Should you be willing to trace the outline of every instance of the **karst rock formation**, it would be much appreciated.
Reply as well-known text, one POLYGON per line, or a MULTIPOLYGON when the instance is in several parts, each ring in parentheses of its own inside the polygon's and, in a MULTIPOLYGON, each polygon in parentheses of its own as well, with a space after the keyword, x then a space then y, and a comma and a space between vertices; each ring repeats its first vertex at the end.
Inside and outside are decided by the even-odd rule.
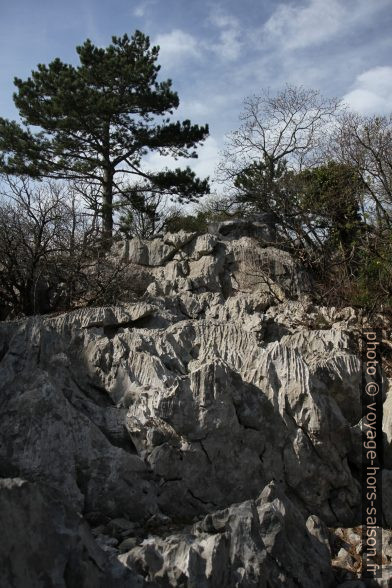
MULTIPOLYGON (((358 353, 360 321, 355 311, 313 305, 311 278, 286 251, 271 244, 271 229, 263 224, 231 221, 211 227, 209 234, 171 233, 146 241, 135 238, 113 247, 111 254, 126 261, 130 276, 142 292, 133 302, 0 323, 0 529, 0 586, 7 588, 140 587, 243 588, 366 586, 355 575, 361 519, 360 359, 358 353)), ((386 442, 383 498, 385 578, 374 585, 387 586, 392 572, 392 477, 392 420, 386 380, 384 416, 386 442)))

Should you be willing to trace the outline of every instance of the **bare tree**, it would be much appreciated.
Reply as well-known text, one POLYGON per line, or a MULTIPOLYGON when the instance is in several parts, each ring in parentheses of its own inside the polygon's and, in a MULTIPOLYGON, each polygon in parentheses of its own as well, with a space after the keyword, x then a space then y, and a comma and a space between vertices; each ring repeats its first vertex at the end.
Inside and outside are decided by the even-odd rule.
POLYGON ((81 267, 86 264, 87 251, 92 249, 92 240, 90 236, 90 222, 81 208, 73 191, 56 183, 32 183, 25 178, 5 177, 2 183, 0 210, 0 291, 3 314, 15 315, 40 313, 55 309, 61 303, 65 308, 69 306, 73 297, 81 267))
MULTIPOLYGON (((37 182, 33 183, 25 178, 5 177, 2 182, 0 193, 0 319, 18 316, 44 313, 95 304, 107 304, 119 301, 125 301, 140 294, 146 284, 146 277, 142 275, 136 279, 121 257, 103 251, 100 245, 98 220, 93 199, 87 209, 80 196, 85 191, 82 185, 37 182)), ((93 198, 93 194, 88 191, 87 196, 93 198)))
POLYGON ((237 216, 241 216, 242 209, 229 197, 225 196, 220 196, 216 194, 211 194, 202 201, 196 204, 195 211, 198 214, 203 214, 208 221, 223 220, 227 220, 237 216))
POLYGON ((254 162, 261 161, 265 162, 270 178, 274 177, 279 162, 284 161, 289 164, 289 168, 301 169, 305 163, 315 156, 326 128, 331 124, 341 107, 340 101, 334 98, 330 99, 322 97, 318 91, 287 85, 286 87, 275 95, 271 94, 269 90, 264 91, 259 95, 250 96, 244 100, 244 109, 240 117, 242 124, 239 129, 230 134, 218 170, 218 178, 224 181, 232 179, 254 162))
POLYGON ((368 200, 364 204, 364 211, 371 213, 372 203, 375 214, 376 221, 385 223, 390 227, 392 221, 391 217, 392 197, 392 115, 386 116, 373 116, 367 117, 351 112, 346 112, 339 117, 339 123, 329 144, 329 156, 354 167, 357 171, 367 189, 368 200))
POLYGON ((217 178, 227 186, 235 202, 241 207, 251 212, 268 212, 274 216, 282 242, 292 242, 296 238, 311 247, 320 241, 320 231, 303 223, 304 215, 295 175, 306 166, 319 164, 323 154, 324 136, 331 129, 342 107, 339 100, 324 98, 318 91, 287 85, 281 91, 274 95, 268 90, 245 99, 240 128, 229 135, 222 159, 218 167, 217 178))

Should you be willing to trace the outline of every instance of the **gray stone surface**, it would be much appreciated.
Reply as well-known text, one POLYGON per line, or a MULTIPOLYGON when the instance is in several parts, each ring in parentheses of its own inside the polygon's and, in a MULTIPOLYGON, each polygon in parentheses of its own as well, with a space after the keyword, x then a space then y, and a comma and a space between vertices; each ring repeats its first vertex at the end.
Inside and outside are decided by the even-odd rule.
POLYGON ((86 587, 119 588, 125 586, 137 588, 143 586, 143 579, 122 565, 115 556, 110 556, 102 550, 94 539, 88 526, 81 515, 72 510, 50 487, 17 478, 2 478, 0 482, 0 527, 2 531, 0 554, 0 585, 4 588, 40 588, 44 586, 56 588, 76 587, 86 587))
POLYGON ((159 585, 207 587, 219 588, 223 586, 253 587, 282 586, 293 588, 300 582, 303 588, 328 587, 333 585, 333 575, 330 565, 330 555, 327 538, 327 531, 324 527, 317 537, 307 530, 305 519, 295 506, 274 483, 270 483, 263 491, 256 501, 250 500, 210 514, 186 532, 165 537, 151 536, 139 546, 120 556, 120 560, 133 569, 137 569, 150 580, 155 580, 159 585))
MULTIPOLYGON (((82 310, 0 324, 0 475, 4 478, 23 478, 24 482, 4 482, 0 494, 5 527, 12 527, 12 515, 18 520, 8 542, 0 546, 7 575, 2 583, 18 587, 31 571, 36 586, 45 586, 45 573, 55 587, 65 585, 61 575, 72 560, 80 586, 135 586, 324 586, 335 586, 326 526, 354 528, 360 521, 360 489, 358 477, 361 455, 359 432, 360 408, 360 365, 356 348, 360 323, 355 311, 314 306, 310 297, 311 279, 286 252, 262 243, 246 229, 245 234, 170 234, 145 242, 135 239, 111 251, 143 271, 143 282, 134 286, 144 293, 137 302, 82 310), (42 550, 42 578, 34 561, 42 550), (62 542, 64 534, 71 537, 69 550, 62 542), (104 564, 91 564, 91 558, 101 558, 104 564), (95 556, 85 556, 90 546, 95 556), (23 520, 30 531, 23 533, 23 520)), ((391 479, 389 469, 384 476, 384 519, 391 526, 391 479)), ((389 418, 386 414, 386 451, 390 451, 389 418)))

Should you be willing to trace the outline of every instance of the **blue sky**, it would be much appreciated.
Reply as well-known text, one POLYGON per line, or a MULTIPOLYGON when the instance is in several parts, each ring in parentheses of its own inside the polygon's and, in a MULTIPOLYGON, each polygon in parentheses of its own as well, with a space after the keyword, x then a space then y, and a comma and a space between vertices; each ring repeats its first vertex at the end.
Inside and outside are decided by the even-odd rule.
POLYGON ((209 123, 211 133, 193 166, 200 176, 212 175, 226 134, 237 127, 243 98, 264 88, 279 89, 287 82, 317 89, 325 95, 342 97, 356 110, 365 114, 392 112, 392 0, 226 0, 212 2, 205 0, 0 0, 0 116, 16 118, 12 100, 13 76, 26 78, 38 63, 47 63, 57 56, 67 62, 76 63, 75 47, 89 37, 98 45, 107 46, 113 34, 131 33, 137 28, 150 35, 152 42, 161 45, 162 79, 170 77, 180 97, 179 118, 189 117, 193 122, 209 123))

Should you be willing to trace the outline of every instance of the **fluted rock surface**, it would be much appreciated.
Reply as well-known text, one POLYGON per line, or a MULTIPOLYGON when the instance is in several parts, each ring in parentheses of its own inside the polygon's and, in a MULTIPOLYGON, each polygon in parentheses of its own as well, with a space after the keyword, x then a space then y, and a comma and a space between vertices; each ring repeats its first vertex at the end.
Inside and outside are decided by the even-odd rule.
MULTIPOLYGON (((144 274, 138 289, 145 292, 136 302, 0 324, 0 473, 3 478, 0 494, 3 520, 9 530, 9 542, 0 547, 4 586, 25 587, 28 574, 35 578, 31 586, 44 586, 47 577, 54 586, 190 586, 195 587, 336 586, 331 560, 330 537, 326 527, 355 527, 361 521, 359 472, 361 453, 357 428, 361 417, 359 386, 361 373, 357 350, 359 323, 353 310, 316 307, 310 302, 311 279, 287 253, 248 235, 231 237, 227 229, 225 234, 171 234, 149 241, 131 240, 111 252, 129 262, 130 280, 144 274), (41 550, 46 554, 38 568, 30 562, 41 550), (64 536, 73 538, 65 546, 64 536)), ((392 494, 392 472, 386 472, 385 496, 392 494)), ((385 521, 391 521, 390 505, 385 504, 385 521)), ((388 443, 390 418, 386 416, 388 443)))

